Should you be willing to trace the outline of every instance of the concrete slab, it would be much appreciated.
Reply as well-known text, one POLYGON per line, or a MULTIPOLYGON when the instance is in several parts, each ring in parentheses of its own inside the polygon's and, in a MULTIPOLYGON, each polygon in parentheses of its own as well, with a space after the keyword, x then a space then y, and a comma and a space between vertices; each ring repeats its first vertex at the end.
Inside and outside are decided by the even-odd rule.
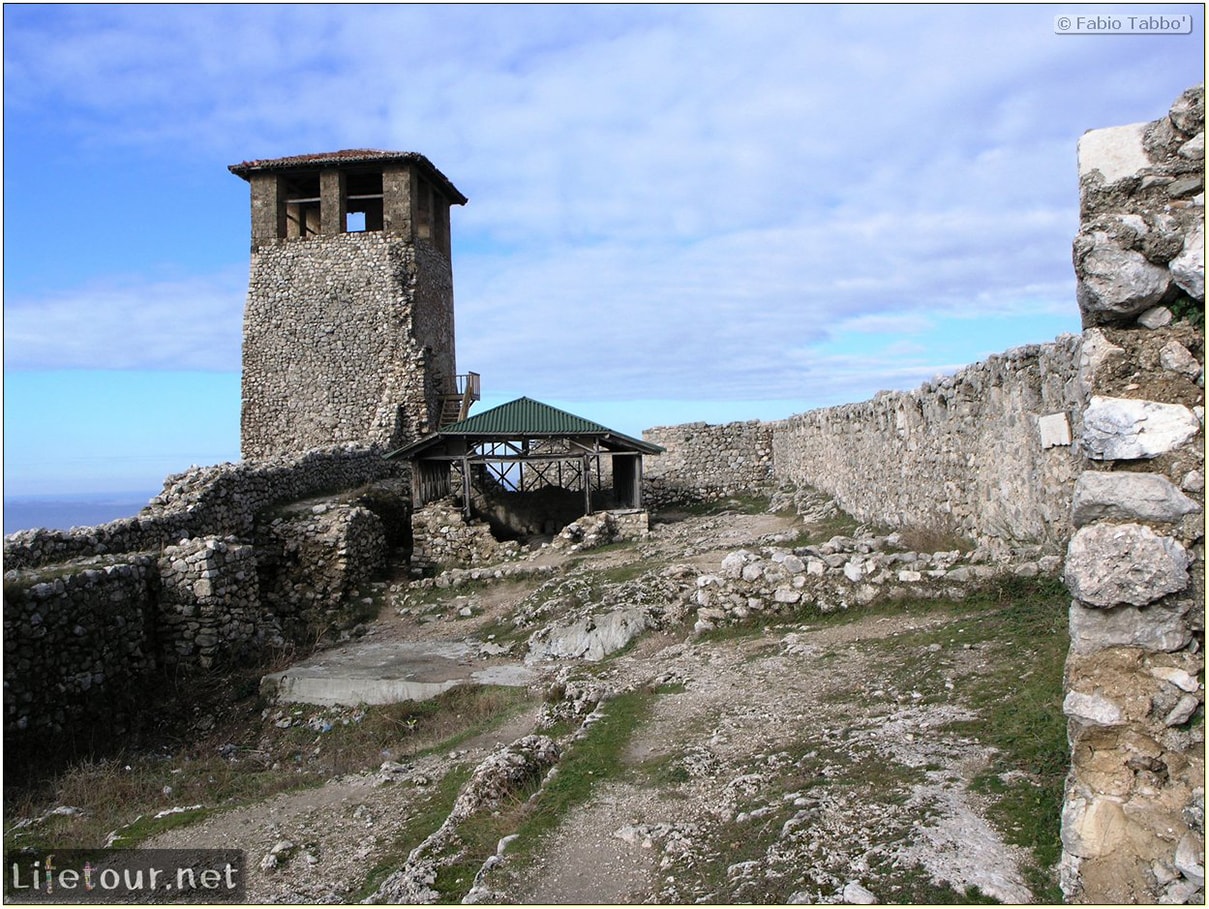
POLYGON ((283 703, 306 703, 321 706, 347 706, 384 704, 431 698, 458 685, 477 684, 524 686, 536 681, 540 674, 520 663, 495 661, 488 663, 476 657, 477 644, 446 641, 363 641, 319 653, 284 670, 264 676, 261 685, 262 695, 283 703))

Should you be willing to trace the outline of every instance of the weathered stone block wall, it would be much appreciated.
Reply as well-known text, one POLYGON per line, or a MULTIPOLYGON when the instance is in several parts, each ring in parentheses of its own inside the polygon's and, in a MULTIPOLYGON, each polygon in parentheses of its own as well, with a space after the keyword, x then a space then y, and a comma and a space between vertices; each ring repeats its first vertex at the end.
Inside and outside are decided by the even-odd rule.
POLYGON ((488 565, 516 556, 519 547, 515 542, 499 543, 492 534, 489 524, 479 521, 467 522, 456 497, 448 497, 428 504, 413 513, 413 541, 412 568, 428 569, 444 566, 477 566, 488 565))
POLYGON ((1067 551, 1066 580, 1072 596, 1066 702, 1072 756, 1062 820, 1062 887, 1069 901, 1091 903, 1204 903, 1204 297, 1204 94, 1202 85, 1183 94, 1160 121, 1088 132, 1079 143, 1082 229, 1074 242, 1074 260, 1085 333, 1085 378, 1089 391, 1080 442, 1092 466, 1077 482, 1072 509, 1075 530, 1067 551), (1173 316, 1200 313, 1198 328, 1173 316))
POLYGON ((207 537, 189 539, 165 548, 158 558, 160 586, 155 622, 162 650, 158 655, 160 665, 211 669, 218 660, 231 660, 254 655, 269 642, 278 643, 282 641, 276 617, 261 610, 254 548, 235 539, 207 537))
POLYGON ((32 567, 110 553, 157 550, 189 537, 250 535, 256 516, 277 505, 406 476, 407 466, 396 460, 385 460, 377 446, 346 444, 306 452, 300 456, 286 456, 199 468, 167 477, 162 491, 138 515, 96 526, 65 531, 42 529, 17 532, 4 538, 4 569, 32 567))
POLYGON ((1081 347, 1079 337, 1065 335, 1052 343, 1017 348, 928 383, 913 392, 882 392, 869 401, 811 411, 773 425, 773 460, 777 478, 812 486, 834 497, 843 509, 863 521, 899 528, 912 526, 962 534, 980 541, 1047 543, 1058 549, 1069 539, 1069 500, 1081 460, 1070 444, 1071 423, 1077 424, 1083 398, 1078 378, 1081 347))
POLYGON ((431 247, 377 231, 268 242, 253 252, 244 322, 242 452, 244 458, 259 458, 345 442, 374 442, 393 447, 412 441, 432 428, 429 422, 439 404, 433 396, 438 373, 452 376, 454 351, 452 281, 449 262, 431 247))
POLYGON ((109 733, 123 730, 143 699, 145 677, 156 665, 157 645, 152 624, 158 575, 155 555, 143 553, 76 566, 73 570, 42 569, 20 583, 6 575, 4 593, 4 691, 5 730, 8 740, 66 735, 87 743, 94 731, 109 733))
POLYGON ((409 483, 398 477, 399 463, 382 459, 380 449, 352 445, 308 452, 305 456, 196 469, 166 479, 164 490, 140 515, 98 527, 20 532, 5 539, 5 729, 17 745, 42 735, 75 737, 72 724, 84 716, 99 738, 120 733, 145 701, 147 681, 167 668, 207 671, 251 657, 287 641, 312 643, 318 630, 344 627, 370 610, 357 595, 385 562, 387 540, 382 513, 399 545, 399 524, 410 510, 409 483), (313 499, 300 507, 282 507, 301 498, 313 499), (330 496, 323 502, 313 500, 320 492, 330 496))
POLYGON ((717 425, 698 422, 673 426, 661 426, 644 430, 642 439, 665 447, 666 451, 659 456, 644 459, 643 500, 650 507, 728 497, 761 488, 773 478, 773 425, 756 420, 717 425))
MULTIPOLYGON (((414 339, 419 348, 429 348, 432 352, 431 368, 424 373, 429 380, 442 378, 451 382, 456 372, 454 340, 455 336, 454 294, 451 262, 443 253, 428 241, 418 240, 415 245, 416 274, 414 281, 412 316, 414 339)), ((436 387, 435 392, 440 393, 442 388, 436 387)))
POLYGON ((971 587, 995 578, 1053 576, 1061 566, 1061 556, 1049 555, 1026 559, 1014 552, 1011 562, 996 562, 989 550, 924 552, 903 550, 901 537, 893 533, 887 536, 834 537, 826 543, 792 549, 769 547, 758 553, 745 550, 733 551, 722 560, 719 573, 699 575, 693 602, 697 605, 695 630, 699 632, 744 621, 756 615, 791 614, 808 603, 825 613, 866 605, 880 599, 923 598, 961 599, 971 587))
POLYGON ((290 507, 257 532, 256 550, 263 608, 279 623, 289 639, 313 639, 326 630, 342 628, 363 616, 363 603, 370 582, 385 564, 388 548, 383 522, 374 512, 358 504, 326 502, 290 507))
POLYGON ((1058 551, 1069 537, 1069 500, 1082 460, 1071 444, 1071 431, 1077 429, 1085 390, 1080 380, 1081 338, 1066 335, 1053 343, 1017 348, 927 384, 913 392, 883 392, 865 402, 815 410, 775 422, 754 421, 713 426, 701 423, 645 430, 643 437, 666 447, 667 453, 649 460, 644 495, 653 508, 676 501, 711 500, 785 481, 812 486, 834 497, 842 508, 863 521, 897 527, 921 527, 970 536, 980 541, 1003 544, 1046 543, 1058 551))

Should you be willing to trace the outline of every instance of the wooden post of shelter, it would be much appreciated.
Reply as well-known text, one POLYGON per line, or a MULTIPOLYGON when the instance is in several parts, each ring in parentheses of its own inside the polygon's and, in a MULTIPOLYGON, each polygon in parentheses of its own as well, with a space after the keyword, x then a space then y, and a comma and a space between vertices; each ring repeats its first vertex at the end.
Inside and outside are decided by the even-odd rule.
POLYGON ((471 479, 469 453, 465 453, 462 458, 462 465, 463 505, 463 512, 466 520, 471 521, 471 479))
POLYGON ((590 471, 590 457, 587 453, 582 456, 582 478, 585 497, 585 515, 590 515, 592 511, 591 501, 592 487, 590 471))

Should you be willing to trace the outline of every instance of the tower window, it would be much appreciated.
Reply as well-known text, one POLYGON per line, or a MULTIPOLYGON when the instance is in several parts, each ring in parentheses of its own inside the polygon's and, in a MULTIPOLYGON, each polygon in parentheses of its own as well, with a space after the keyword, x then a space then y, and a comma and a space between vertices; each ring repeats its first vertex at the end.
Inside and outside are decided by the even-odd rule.
POLYGON ((381 231, 384 225, 383 181, 381 171, 375 172, 359 173, 353 172, 348 174, 346 188, 346 232, 381 231))
POLYGON ((304 238, 318 235, 320 231, 320 190, 318 174, 294 177, 285 181, 286 236, 293 238, 304 238))

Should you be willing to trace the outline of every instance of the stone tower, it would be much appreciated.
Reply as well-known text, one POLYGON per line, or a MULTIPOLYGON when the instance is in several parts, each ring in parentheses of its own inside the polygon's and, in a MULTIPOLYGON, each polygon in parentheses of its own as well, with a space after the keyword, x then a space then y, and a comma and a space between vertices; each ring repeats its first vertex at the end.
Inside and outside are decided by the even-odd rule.
POLYGON ((241 453, 248 460, 346 442, 378 443, 388 448, 406 444, 438 427, 443 399, 457 392, 449 207, 468 201, 429 160, 417 153, 368 150, 345 151, 243 162, 228 168, 251 185, 251 267, 243 330, 241 453))

